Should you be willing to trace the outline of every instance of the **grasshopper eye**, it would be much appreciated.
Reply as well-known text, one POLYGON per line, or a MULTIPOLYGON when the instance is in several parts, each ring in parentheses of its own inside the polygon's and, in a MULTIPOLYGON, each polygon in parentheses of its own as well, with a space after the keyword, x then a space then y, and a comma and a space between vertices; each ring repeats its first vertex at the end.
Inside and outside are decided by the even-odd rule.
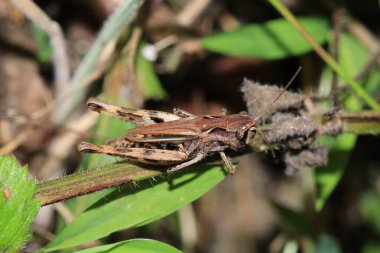
POLYGON ((247 131, 247 126, 244 126, 240 128, 237 132, 237 138, 241 140, 242 139, 244 139, 244 137, 247 131))

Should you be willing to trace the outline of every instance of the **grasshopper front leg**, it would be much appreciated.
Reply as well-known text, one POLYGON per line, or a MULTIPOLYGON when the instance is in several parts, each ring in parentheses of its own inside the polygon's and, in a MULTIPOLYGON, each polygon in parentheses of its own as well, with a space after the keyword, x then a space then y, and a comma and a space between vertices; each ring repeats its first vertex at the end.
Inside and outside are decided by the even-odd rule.
POLYGON ((232 175, 235 173, 235 170, 230 160, 223 151, 220 151, 219 153, 222 159, 227 167, 229 174, 232 175))
POLYGON ((78 146, 79 151, 83 153, 99 153, 114 156, 122 157, 135 162, 147 164, 162 165, 167 165, 174 164, 186 161, 188 159, 188 155, 182 151, 158 149, 146 148, 122 148, 109 145, 97 145, 85 142, 81 142, 78 146))

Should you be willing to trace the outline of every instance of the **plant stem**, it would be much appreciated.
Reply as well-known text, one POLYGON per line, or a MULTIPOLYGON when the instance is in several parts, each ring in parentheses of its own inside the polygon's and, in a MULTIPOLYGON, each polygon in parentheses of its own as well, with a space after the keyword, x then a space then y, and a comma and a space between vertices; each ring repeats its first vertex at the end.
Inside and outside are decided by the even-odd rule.
POLYGON ((338 114, 338 118, 341 122, 343 132, 349 132, 363 135, 367 134, 380 135, 380 113, 376 111, 362 111, 360 112, 342 112, 338 114))
POLYGON ((115 163, 98 170, 80 173, 76 173, 62 178, 44 182, 37 184, 35 198, 43 205, 47 205, 68 199, 97 191, 130 182, 134 182, 156 176, 162 174, 163 170, 144 169, 135 165, 127 163, 115 163))
POLYGON ((298 21, 294 15, 278 0, 268 0, 277 11, 300 32, 301 35, 308 41, 315 51, 321 58, 324 62, 330 66, 338 75, 348 83, 357 94, 358 96, 362 98, 369 107, 374 110, 380 110, 380 106, 360 85, 348 74, 343 70, 339 64, 335 61, 333 57, 324 50, 312 37, 298 21))

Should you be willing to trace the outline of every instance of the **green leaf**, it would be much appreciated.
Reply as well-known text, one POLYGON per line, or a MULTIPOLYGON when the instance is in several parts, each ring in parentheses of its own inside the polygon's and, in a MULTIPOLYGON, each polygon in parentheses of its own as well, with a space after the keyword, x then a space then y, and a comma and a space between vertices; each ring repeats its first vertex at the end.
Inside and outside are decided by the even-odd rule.
POLYGON ((30 227, 38 212, 41 205, 37 201, 33 199, 35 187, 35 183, 28 179, 28 171, 26 167, 20 168, 17 163, 17 161, 14 157, 0 156, 0 184, 1 188, 0 201, 0 252, 16 252, 31 238, 31 231, 30 227))
POLYGON ((380 206, 380 196, 374 192, 368 192, 361 197, 359 204, 359 209, 364 219, 368 221, 376 231, 380 234, 380 212, 379 214, 380 206))
POLYGON ((141 52, 141 50, 146 43, 141 43, 138 52, 136 62, 136 70, 140 86, 144 95, 145 99, 163 99, 167 98, 167 92, 163 89, 161 84, 152 65, 149 61, 145 59, 141 52))
POLYGON ((321 210, 323 207, 326 201, 331 194, 342 177, 346 166, 349 160, 352 150, 356 144, 357 136, 353 134, 342 134, 336 137, 325 136, 322 142, 328 145, 330 149, 328 157, 328 165, 320 167, 315 170, 314 171, 317 189, 317 197, 315 203, 316 210, 321 210))
POLYGON ((83 213, 65 228, 47 247, 47 251, 51 251, 76 246, 91 240, 94 240, 108 235, 113 232, 127 228, 141 226, 161 218, 177 210, 198 198, 211 189, 223 179, 226 175, 224 171, 221 167, 213 167, 198 165, 173 174, 170 180, 163 178, 156 178, 139 182, 137 187, 131 187, 131 185, 127 185, 112 193, 93 205, 90 209, 83 213))
MULTIPOLYGON (((275 59, 282 59, 287 57, 301 55, 306 53, 312 51, 312 47, 299 33, 293 26, 284 19, 275 19, 262 24, 254 24, 246 25, 234 31, 216 34, 202 39, 202 43, 204 48, 210 51, 233 56, 240 56, 253 57, 270 60, 275 59)), ((318 43, 321 44, 325 42, 330 27, 326 19, 315 17, 300 17, 298 20, 318 43)))
POLYGON ((132 239, 134 240, 129 240, 113 244, 105 245, 100 246, 75 252, 80 253, 96 253, 100 252, 115 253, 173 253, 181 253, 181 251, 169 245, 155 240, 145 239, 132 239))

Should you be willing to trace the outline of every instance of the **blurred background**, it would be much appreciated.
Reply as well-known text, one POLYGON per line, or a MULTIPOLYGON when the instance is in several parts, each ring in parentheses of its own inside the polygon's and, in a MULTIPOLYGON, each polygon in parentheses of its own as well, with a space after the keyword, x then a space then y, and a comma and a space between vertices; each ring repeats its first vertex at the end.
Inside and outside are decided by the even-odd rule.
MULTIPOLYGON (((86 163, 81 163, 82 157, 77 150, 77 142, 90 139, 96 143, 104 143, 113 138, 122 135, 128 128, 125 123, 89 112, 85 102, 89 96, 99 96, 108 102, 121 106, 169 111, 177 107, 198 115, 207 114, 218 115, 223 107, 230 114, 248 110, 240 88, 244 78, 267 84, 285 85, 300 65, 303 69, 289 89, 302 93, 313 102, 312 108, 321 113, 333 110, 359 111, 372 108, 357 95, 345 81, 337 77, 313 49, 284 19, 269 1, 155 0, 145 1, 135 14, 132 22, 121 29, 115 26, 119 36, 107 40, 107 33, 99 33, 105 26, 105 21, 119 9, 124 1, 96 0, 36 1, 33 8, 27 0, 0 1, 0 153, 14 155, 22 165, 27 164, 32 178, 44 181, 116 161, 115 158, 94 158, 86 163)), ((137 237, 156 239, 188 252, 361 252, 365 253, 380 252, 380 181, 379 138, 374 135, 343 135, 322 140, 330 149, 330 162, 323 167, 312 168, 294 176, 284 175, 284 164, 270 153, 251 153, 236 157, 238 168, 234 176, 229 176, 204 196, 176 213, 145 226, 115 233, 106 239, 108 243, 137 237)), ((378 1, 317 1, 283 0, 283 4, 297 17, 319 45, 329 52, 349 74, 357 80, 371 97, 379 102, 380 24, 380 6, 378 1)), ((65 208, 60 205, 45 206, 40 212, 34 227, 34 237, 27 249, 32 252, 53 238, 59 218, 65 208)))

